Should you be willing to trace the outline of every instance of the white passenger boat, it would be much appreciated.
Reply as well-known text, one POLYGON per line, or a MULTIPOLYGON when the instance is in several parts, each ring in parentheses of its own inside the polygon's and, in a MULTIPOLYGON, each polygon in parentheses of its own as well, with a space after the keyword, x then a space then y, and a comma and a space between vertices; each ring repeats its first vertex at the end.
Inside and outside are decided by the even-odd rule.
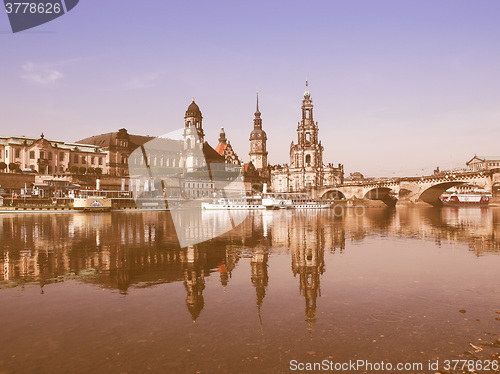
POLYGON ((201 206, 203 210, 252 210, 265 209, 262 203, 262 196, 255 196, 253 197, 229 198, 223 198, 215 199, 211 202, 202 202, 201 206))
POLYGON ((332 205, 314 200, 304 194, 272 193, 266 193, 264 194, 251 197, 231 198, 223 198, 215 199, 211 202, 203 202, 201 205, 203 210, 257 210, 264 209, 268 210, 283 209, 289 209, 293 208, 298 209, 321 209, 328 208, 332 205))
POLYGON ((266 194, 262 199, 262 205, 263 205, 265 209, 269 210, 278 209, 286 209, 290 208, 294 205, 293 204, 292 200, 288 199, 285 197, 274 194, 266 194))
POLYGON ((305 194, 294 193, 290 193, 285 195, 292 203, 292 208, 299 209, 322 209, 331 208, 331 204, 325 202, 320 200, 315 200, 305 194))

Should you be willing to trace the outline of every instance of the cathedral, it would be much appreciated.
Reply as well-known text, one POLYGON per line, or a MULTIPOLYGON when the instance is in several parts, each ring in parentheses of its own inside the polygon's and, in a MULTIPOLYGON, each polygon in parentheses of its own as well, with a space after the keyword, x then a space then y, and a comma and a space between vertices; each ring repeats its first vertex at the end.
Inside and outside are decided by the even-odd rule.
POLYGON ((323 152, 324 148, 318 136, 318 122, 314 123, 312 98, 308 88, 308 83, 306 80, 306 89, 302 103, 302 119, 298 124, 297 130, 298 140, 296 145, 292 140, 290 147, 290 165, 286 164, 282 166, 278 165, 271 167, 271 172, 270 179, 273 192, 310 192, 319 187, 328 186, 343 183, 343 178, 344 172, 341 163, 335 168, 330 162, 327 166, 323 162, 323 152))

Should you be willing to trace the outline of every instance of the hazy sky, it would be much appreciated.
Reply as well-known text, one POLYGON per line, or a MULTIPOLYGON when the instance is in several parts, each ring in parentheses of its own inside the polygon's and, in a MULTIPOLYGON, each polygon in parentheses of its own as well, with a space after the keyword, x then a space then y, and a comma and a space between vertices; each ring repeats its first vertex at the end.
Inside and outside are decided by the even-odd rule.
POLYGON ((160 135, 182 127, 185 110, 194 96, 203 114, 206 138, 215 147, 221 125, 241 159, 247 162, 257 88, 264 129, 267 135, 270 163, 289 163, 289 144, 296 136, 306 75, 315 108, 314 116, 320 127, 320 138, 325 148, 324 162, 343 163, 347 173, 358 171, 370 176, 412 176, 430 172, 438 165, 444 168, 463 166, 474 154, 500 157, 500 0, 399 0, 249 1, 81 0, 78 6, 63 17, 28 31, 12 35, 6 13, 0 15, 0 135, 38 136, 43 130, 47 138, 72 141, 125 127, 133 134, 160 135))

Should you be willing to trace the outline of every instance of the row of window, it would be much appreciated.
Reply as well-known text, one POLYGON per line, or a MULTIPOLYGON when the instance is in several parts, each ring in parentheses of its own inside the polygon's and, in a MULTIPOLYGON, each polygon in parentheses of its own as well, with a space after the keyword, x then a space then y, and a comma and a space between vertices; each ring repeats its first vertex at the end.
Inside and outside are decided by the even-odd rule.
MULTIPOLYGON (((86 164, 86 160, 87 160, 85 156, 74 155, 74 158, 73 163, 78 165, 79 159, 81 156, 81 164, 86 164)), ((91 156, 90 159, 90 164, 93 165, 95 164, 96 158, 95 156, 91 156)), ((103 158, 101 157, 97 157, 98 165, 102 166, 103 162, 103 158)))
POLYGON ((190 182, 186 182, 185 184, 185 188, 210 188, 212 187, 211 183, 202 183, 190 182))
POLYGON ((478 163, 470 164, 469 168, 470 168, 473 170, 480 170, 484 169, 489 166, 500 166, 500 162, 487 162, 485 163, 478 163))
MULTIPOLYGON (((162 158, 153 157, 152 163, 151 165, 151 160, 149 156, 148 159, 150 166, 156 166, 175 167, 179 167, 180 163, 178 159, 162 158)), ((134 157, 136 158, 133 158, 133 164, 135 165, 140 164, 138 165, 143 165, 144 163, 144 158, 140 157, 138 162, 138 157, 134 157)), ((195 166, 203 166, 203 162, 196 160, 195 161, 195 166)), ((121 161, 124 163, 126 162, 121 161)), ((129 160, 124 160, 127 161, 129 160)))
MULTIPOLYGON (((45 151, 39 151, 39 159, 43 159, 47 158, 49 161, 53 160, 53 153, 51 152, 45 153, 45 151)), ((81 164, 86 164, 86 157, 84 156, 75 155, 73 160, 75 164, 79 163, 81 156, 81 164)), ((14 149, 15 158, 17 159, 21 158, 21 149, 14 149)), ((29 160, 36 160, 36 155, 35 151, 29 151, 29 160)), ((57 159, 61 162, 65 160, 65 152, 60 152, 57 159)), ((98 165, 103 166, 103 157, 97 157, 98 165)), ((95 164, 96 158, 95 156, 90 156, 90 164, 95 164)), ((5 158, 8 159, 8 151, 6 148, 5 153, 5 158)))

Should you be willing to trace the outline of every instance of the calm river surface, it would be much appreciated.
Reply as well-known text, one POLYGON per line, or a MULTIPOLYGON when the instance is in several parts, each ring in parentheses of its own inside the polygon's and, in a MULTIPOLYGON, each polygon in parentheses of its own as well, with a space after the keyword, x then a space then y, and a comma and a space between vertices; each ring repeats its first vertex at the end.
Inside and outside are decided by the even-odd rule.
MULTIPOLYGON (((123 212, 101 213, 0 214, 0 373, 69 373, 82 372, 130 373, 147 372, 174 373, 294 373, 289 361, 306 362, 363 360, 397 363, 423 363, 425 373, 429 361, 452 359, 490 359, 500 351, 500 208, 412 208, 380 209, 374 208, 363 211, 350 209, 342 211, 255 211, 237 228, 212 240, 180 249, 169 212, 123 212)), ((217 221, 217 212, 211 212, 210 225, 217 221)))

